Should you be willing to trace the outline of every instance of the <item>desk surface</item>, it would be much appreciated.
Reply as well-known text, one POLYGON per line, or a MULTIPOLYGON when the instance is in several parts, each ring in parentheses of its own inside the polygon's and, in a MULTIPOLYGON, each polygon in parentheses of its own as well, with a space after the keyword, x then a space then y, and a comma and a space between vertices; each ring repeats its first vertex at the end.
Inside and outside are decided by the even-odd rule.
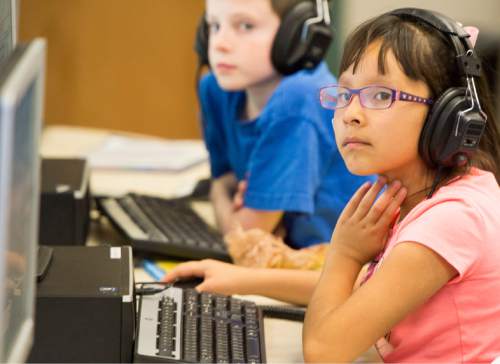
MULTIPOLYGON (((151 172, 116 170, 91 170, 91 182, 92 193, 96 195, 118 195, 133 191, 139 193, 152 194, 167 197, 171 197, 189 193, 196 181, 209 176, 209 170, 208 163, 202 163, 179 173, 163 172, 151 172)), ((43 131, 41 146, 41 152, 44 157, 83 157, 100 146, 111 133, 106 131, 95 129, 67 127, 48 127, 43 131)), ((267 359, 269 363, 278 362, 298 363, 302 362, 301 336, 302 324, 296 322, 265 318, 264 323, 267 359)), ((88 244, 93 245, 105 242, 113 245, 126 244, 124 238, 117 234, 107 221, 92 221, 88 244)), ((206 203, 197 203, 192 207, 210 223, 214 223, 210 205, 206 203)), ((245 296, 244 299, 251 299, 260 304, 280 303, 261 296, 245 296)), ((141 269, 135 269, 135 281, 151 281, 150 277, 141 269)))
MULTIPOLYGON (((119 195, 131 192, 150 194, 166 197, 172 197, 189 194, 198 179, 209 177, 209 168, 208 163, 202 163, 179 173, 165 172, 154 172, 115 170, 91 170, 90 184, 94 195, 119 195)), ((101 145, 113 133, 104 130, 72 127, 52 126, 46 128, 42 134, 41 153, 43 157, 84 157, 101 145)), ((283 320, 266 318, 264 321, 267 361, 271 363, 298 363, 303 362, 302 349, 302 323, 283 320)), ((126 244, 125 239, 116 233, 107 221, 92 221, 88 244, 93 245, 105 242, 114 245, 126 244)), ((209 203, 197 203, 192 207, 209 223, 215 223, 209 203)), ((259 296, 241 296, 245 299, 251 299, 260 304, 284 304, 277 301, 259 296)), ((135 281, 151 281, 150 277, 141 269, 135 269, 135 281)), ((355 362, 375 361, 379 359, 372 350, 355 362)))

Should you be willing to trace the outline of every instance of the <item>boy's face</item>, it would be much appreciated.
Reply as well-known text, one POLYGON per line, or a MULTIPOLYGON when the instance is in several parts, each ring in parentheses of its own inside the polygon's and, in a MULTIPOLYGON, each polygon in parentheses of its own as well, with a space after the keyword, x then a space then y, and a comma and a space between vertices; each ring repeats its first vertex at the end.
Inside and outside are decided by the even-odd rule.
POLYGON ((280 23, 279 17, 273 10, 269 0, 206 0, 206 17, 209 28, 209 55, 210 65, 221 87, 226 90, 241 90, 264 83, 276 77, 277 73, 272 66, 271 57, 271 50, 274 38, 280 23))

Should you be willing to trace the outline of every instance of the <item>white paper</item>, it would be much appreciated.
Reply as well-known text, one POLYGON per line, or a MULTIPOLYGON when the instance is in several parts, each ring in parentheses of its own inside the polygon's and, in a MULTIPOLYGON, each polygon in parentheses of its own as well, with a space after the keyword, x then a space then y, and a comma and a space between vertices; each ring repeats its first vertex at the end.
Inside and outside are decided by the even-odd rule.
POLYGON ((101 147, 90 153, 88 157, 91 168, 116 169, 145 170, 172 171, 179 171, 207 160, 208 156, 207 152, 204 146, 200 141, 186 140, 160 140, 140 138, 133 138, 114 135, 108 137, 101 147))

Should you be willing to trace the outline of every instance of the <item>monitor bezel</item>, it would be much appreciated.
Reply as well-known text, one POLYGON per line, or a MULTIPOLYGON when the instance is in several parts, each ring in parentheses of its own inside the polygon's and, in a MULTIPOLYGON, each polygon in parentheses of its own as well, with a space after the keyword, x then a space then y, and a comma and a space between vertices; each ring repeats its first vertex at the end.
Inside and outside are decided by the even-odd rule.
MULTIPOLYGON (((40 196, 40 184, 39 141, 39 137, 41 132, 44 84, 45 80, 45 59, 46 45, 44 39, 36 39, 23 46, 16 46, 5 65, 1 73, 7 72, 9 74, 0 76, 0 129, 0 167, 8 171, 12 171, 13 155, 13 138, 16 106, 30 86, 35 82, 35 108, 34 113, 35 141, 34 149, 37 153, 38 163, 35 163, 34 179, 33 183, 35 196, 40 196)), ((28 310, 28 319, 23 324, 18 338, 10 350, 9 357, 4 348, 0 348, 0 356, 7 362, 22 362, 27 359, 33 339, 34 331, 34 321, 36 246, 29 250, 32 255, 29 259, 32 263, 27 272, 33 276, 27 289, 31 291, 32 303, 28 310)), ((6 262, 6 240, 8 236, 8 212, 11 208, 9 199, 6 198, 8 193, 11 179, 11 173, 0 174, 0 262, 6 262)), ((33 222, 31 229, 32 243, 38 245, 38 229, 39 197, 34 204, 31 218, 33 222)), ((6 264, 0 267, 0 307, 4 307, 4 298, 1 292, 5 292, 6 274, 6 264)), ((0 330, 0 344, 3 344, 3 330, 0 330)))
POLYGON ((12 43, 14 49, 17 44, 18 32, 18 0, 10 0, 11 6, 11 13, 12 39, 12 43))

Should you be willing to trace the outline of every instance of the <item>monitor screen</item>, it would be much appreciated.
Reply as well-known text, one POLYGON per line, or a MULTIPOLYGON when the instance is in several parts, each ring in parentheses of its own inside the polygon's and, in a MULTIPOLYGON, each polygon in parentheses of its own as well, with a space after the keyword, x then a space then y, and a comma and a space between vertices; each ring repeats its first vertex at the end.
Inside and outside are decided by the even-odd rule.
POLYGON ((17 11, 16 0, 0 0, 0 64, 9 56, 15 46, 16 40, 17 31, 16 27, 17 19, 16 15, 17 11))
POLYGON ((40 177, 40 165, 38 149, 41 124, 41 114, 44 72, 45 44, 43 40, 35 40, 27 46, 16 47, 0 71, 0 306, 0 362, 21 362, 26 360, 33 341, 36 256, 37 249, 40 177))

